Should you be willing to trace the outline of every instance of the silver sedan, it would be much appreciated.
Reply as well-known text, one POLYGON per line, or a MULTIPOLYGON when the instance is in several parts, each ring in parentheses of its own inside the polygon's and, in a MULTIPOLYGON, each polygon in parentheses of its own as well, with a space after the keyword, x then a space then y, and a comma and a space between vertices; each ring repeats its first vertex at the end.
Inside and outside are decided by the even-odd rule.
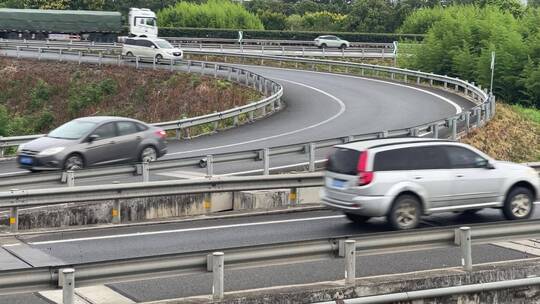
POLYGON ((101 116, 79 118, 66 123, 55 129, 45 136, 19 146, 17 153, 17 162, 19 167, 34 171, 57 169, 66 170, 80 169, 89 166, 110 164, 122 162, 153 161, 167 153, 166 141, 166 132, 161 129, 130 118, 101 116))

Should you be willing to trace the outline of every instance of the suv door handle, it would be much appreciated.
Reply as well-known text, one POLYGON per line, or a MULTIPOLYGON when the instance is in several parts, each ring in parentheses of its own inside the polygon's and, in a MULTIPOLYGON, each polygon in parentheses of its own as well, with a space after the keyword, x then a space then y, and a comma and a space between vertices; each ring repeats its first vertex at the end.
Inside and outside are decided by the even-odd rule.
POLYGON ((465 176, 462 174, 457 174, 456 177, 461 178, 465 176))
POLYGON ((113 141, 110 141, 109 144, 115 144, 117 142, 113 141))
POLYGON ((414 179, 419 180, 423 178, 422 176, 415 176, 414 179))

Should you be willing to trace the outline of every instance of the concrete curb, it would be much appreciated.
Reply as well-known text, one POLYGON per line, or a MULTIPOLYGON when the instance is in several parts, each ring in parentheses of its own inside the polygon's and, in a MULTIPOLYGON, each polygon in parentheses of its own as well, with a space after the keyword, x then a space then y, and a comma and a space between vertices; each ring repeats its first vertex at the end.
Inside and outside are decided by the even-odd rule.
POLYGON ((0 238, 45 234, 54 233, 73 232, 90 231, 131 227, 141 227, 155 225, 160 225, 176 223, 193 222, 222 219, 240 218, 250 216, 258 216, 282 214, 306 212, 324 210, 330 210, 320 204, 306 204, 302 206, 283 208, 279 208, 271 210, 237 211, 222 212, 220 215, 214 214, 191 216, 182 218, 146 221, 144 222, 120 224, 104 224, 95 226, 83 227, 77 227, 69 228, 63 227, 56 229, 38 229, 26 232, 11 233, 7 232, 0 234, 0 238))

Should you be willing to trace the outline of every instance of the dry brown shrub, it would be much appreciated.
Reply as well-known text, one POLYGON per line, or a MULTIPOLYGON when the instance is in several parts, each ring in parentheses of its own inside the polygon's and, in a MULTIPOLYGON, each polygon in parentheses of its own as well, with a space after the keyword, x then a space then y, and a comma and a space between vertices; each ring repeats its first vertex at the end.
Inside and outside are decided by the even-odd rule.
POLYGON ((496 159, 518 162, 533 162, 540 161, 540 125, 532 121, 527 119, 512 109, 509 105, 498 103, 495 117, 483 127, 472 132, 462 140, 462 141, 475 147, 483 151, 496 159))

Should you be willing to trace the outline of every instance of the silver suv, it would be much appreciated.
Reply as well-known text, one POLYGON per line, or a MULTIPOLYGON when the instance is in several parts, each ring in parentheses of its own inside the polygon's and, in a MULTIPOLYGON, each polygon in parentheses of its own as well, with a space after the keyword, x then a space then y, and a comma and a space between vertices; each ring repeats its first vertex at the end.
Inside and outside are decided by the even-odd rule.
POLYGON ((532 214, 534 205, 540 186, 538 173, 532 168, 522 165, 508 162, 496 161, 473 147, 457 142, 417 138, 395 138, 354 142, 337 146, 328 159, 325 177, 325 185, 321 193, 323 203, 335 209, 342 210, 350 220, 361 224, 373 217, 385 216, 394 229, 413 229, 419 224, 420 216, 439 212, 458 211, 473 213, 484 208, 501 208, 505 217, 511 220, 528 218, 532 214))

